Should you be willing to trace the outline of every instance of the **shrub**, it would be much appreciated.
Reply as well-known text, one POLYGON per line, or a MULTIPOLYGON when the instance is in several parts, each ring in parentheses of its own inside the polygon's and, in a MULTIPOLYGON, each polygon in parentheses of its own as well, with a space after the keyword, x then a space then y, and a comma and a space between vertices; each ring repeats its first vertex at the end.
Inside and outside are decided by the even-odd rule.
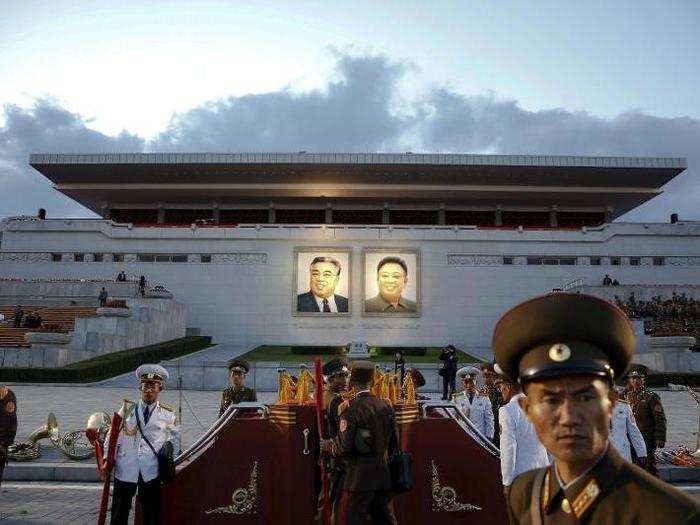
POLYGON ((378 353, 381 355, 389 355, 393 356, 397 351, 401 351, 404 357, 409 356, 425 356, 427 352, 427 347, 380 347, 378 353))
POLYGON ((342 355, 346 352, 344 347, 327 346, 294 346, 290 348, 293 355, 342 355))

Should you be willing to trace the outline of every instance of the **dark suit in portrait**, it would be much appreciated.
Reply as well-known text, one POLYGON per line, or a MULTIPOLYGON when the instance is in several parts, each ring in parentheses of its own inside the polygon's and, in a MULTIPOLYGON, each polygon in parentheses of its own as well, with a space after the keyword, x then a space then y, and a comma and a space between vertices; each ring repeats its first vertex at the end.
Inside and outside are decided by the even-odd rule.
MULTIPOLYGON (((311 312, 322 312, 322 309, 320 308, 316 298, 311 291, 297 295, 297 311, 306 313, 311 312)), ((336 304, 338 313, 348 313, 348 298, 336 294, 332 296, 336 304)))
POLYGON ((374 297, 365 301, 365 312, 370 313, 417 313, 417 303, 409 300, 402 297, 398 302, 397 306, 395 307, 389 302, 384 299, 380 294, 374 297))

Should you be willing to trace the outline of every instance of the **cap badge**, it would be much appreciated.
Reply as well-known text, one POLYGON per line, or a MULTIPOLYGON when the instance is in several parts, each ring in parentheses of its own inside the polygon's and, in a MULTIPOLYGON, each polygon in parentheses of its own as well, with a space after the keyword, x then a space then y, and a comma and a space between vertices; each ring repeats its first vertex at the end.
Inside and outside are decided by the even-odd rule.
POLYGON ((562 343, 556 343, 550 347, 548 354, 551 360, 557 362, 562 362, 568 360, 571 356, 571 349, 566 345, 562 343))

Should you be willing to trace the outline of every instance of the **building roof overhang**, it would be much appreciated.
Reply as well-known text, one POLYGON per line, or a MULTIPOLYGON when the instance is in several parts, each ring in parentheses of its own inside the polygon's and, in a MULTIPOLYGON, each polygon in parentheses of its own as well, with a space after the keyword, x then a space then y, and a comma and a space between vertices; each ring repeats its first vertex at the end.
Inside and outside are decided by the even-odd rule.
POLYGON ((30 164, 55 184, 55 188, 99 214, 105 203, 189 202, 194 201, 209 202, 242 199, 276 199, 323 198, 332 199, 435 200, 473 204, 592 206, 613 208, 615 217, 661 193, 661 187, 688 167, 685 158, 492 155, 451 154, 397 154, 301 153, 228 153, 36 154, 30 156, 30 164))

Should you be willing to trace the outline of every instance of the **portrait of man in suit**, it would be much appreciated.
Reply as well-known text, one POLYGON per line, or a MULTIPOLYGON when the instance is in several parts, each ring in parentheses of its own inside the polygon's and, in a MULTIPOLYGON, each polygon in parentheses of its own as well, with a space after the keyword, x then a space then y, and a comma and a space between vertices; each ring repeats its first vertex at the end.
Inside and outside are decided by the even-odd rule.
POLYGON ((298 294, 296 309, 298 313, 319 313, 323 314, 348 313, 349 309, 348 298, 335 292, 343 275, 343 268, 341 263, 337 258, 330 255, 314 255, 308 267, 308 291, 298 294))
POLYGON ((417 254, 415 253, 379 254, 367 253, 365 263, 365 277, 368 286, 365 297, 364 306, 364 314, 383 314, 393 316, 415 316, 419 314, 417 298, 417 285, 411 279, 417 279, 417 254))

